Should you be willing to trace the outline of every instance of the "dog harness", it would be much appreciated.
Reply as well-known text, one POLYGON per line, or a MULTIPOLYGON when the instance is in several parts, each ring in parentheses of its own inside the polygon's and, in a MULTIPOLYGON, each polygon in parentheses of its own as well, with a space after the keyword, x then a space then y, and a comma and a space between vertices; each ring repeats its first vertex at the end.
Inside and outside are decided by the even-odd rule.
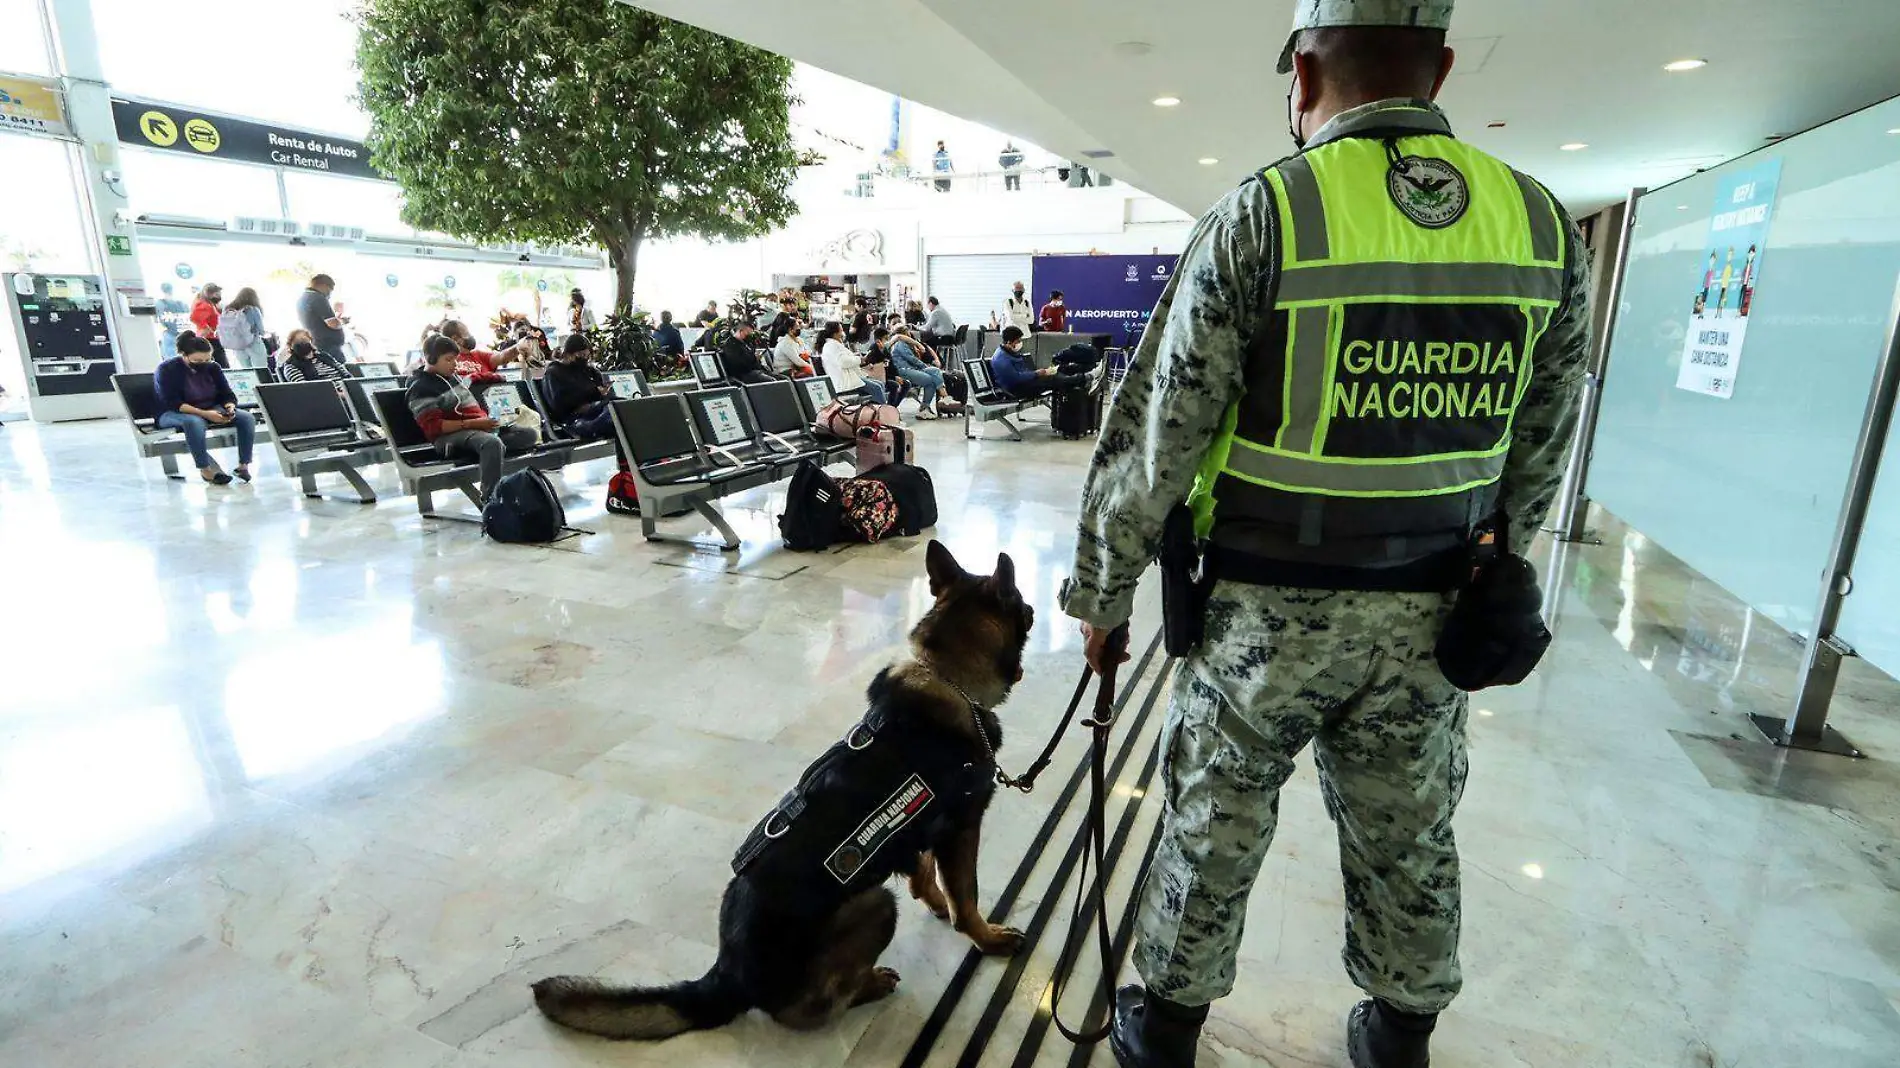
MULTIPOLYGON (((952 793, 959 800, 973 795, 996 778, 997 769, 988 736, 979 719, 979 732, 987 755, 982 763, 966 763, 950 774, 947 783, 941 770, 931 770, 929 779, 922 771, 910 770, 890 796, 864 812, 855 826, 839 828, 840 842, 821 859, 822 868, 841 884, 849 884, 875 852, 941 797, 952 793)), ((809 807, 812 784, 825 773, 848 768, 851 763, 862 761, 878 742, 890 716, 886 702, 876 700, 858 723, 806 768, 793 788, 757 824, 733 856, 732 871, 738 876, 786 834, 809 807)))

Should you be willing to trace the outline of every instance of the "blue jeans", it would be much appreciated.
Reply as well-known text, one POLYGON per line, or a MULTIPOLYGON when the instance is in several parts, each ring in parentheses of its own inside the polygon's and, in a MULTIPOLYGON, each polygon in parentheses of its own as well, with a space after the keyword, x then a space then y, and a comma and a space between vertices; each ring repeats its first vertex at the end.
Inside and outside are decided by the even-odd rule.
POLYGON ((923 391, 918 398, 920 410, 934 409, 944 385, 943 373, 936 368, 924 367, 916 370, 899 368, 895 371, 904 381, 916 386, 923 391))
POLYGON ((846 396, 851 392, 861 392, 863 397, 871 403, 882 406, 888 403, 888 397, 884 383, 873 380, 865 379, 858 391, 846 391, 846 396))
POLYGON ((237 436, 239 466, 248 466, 252 463, 255 432, 255 423, 251 414, 242 408, 235 410, 230 423, 214 427, 203 417, 174 410, 161 413, 156 420, 157 426, 181 431, 185 437, 194 463, 200 471, 216 466, 207 446, 207 433, 212 429, 234 428, 237 436))
POLYGON ((590 441, 612 438, 615 434, 610 406, 603 403, 596 406, 590 406, 593 410, 585 409, 566 424, 566 428, 579 439, 590 441))

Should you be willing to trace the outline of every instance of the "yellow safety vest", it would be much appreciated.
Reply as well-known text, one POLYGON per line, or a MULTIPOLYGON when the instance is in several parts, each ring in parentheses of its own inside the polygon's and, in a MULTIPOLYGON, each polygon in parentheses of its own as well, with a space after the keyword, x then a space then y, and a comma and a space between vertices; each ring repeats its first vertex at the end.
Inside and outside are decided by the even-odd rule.
POLYGON ((1222 547, 1269 558, 1351 566, 1405 563, 1461 542, 1494 509, 1516 410, 1531 378, 1531 355, 1564 297, 1566 252, 1563 219, 1543 187, 1499 161, 1446 135, 1346 136, 1270 167, 1258 175, 1278 216, 1278 282, 1248 354, 1244 396, 1230 410, 1203 460, 1192 498, 1199 533, 1222 547))

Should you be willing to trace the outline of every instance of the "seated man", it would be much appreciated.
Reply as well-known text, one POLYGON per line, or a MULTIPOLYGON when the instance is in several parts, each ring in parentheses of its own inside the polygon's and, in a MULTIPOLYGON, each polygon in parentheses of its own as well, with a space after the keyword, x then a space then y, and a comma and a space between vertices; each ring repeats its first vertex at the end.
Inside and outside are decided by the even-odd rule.
POLYGON ((1030 356, 1022 352, 1025 333, 1015 325, 1003 329, 1001 345, 990 359, 991 376, 1000 390, 1017 400, 1029 400, 1063 389, 1089 385, 1091 380, 1088 372, 1099 363, 1099 355, 1092 346, 1077 344, 1058 353, 1056 364, 1037 370, 1030 356))
POLYGON ((613 426, 609 402, 613 396, 611 386, 600 370, 591 364, 592 347, 585 333, 574 333, 564 340, 560 360, 548 368, 544 381, 548 399, 549 417, 557 425, 564 427, 577 438, 589 441, 613 437, 613 426))
POLYGON ((512 342, 493 352, 480 348, 474 335, 462 321, 448 320, 442 324, 441 334, 456 342, 459 348, 456 364, 456 373, 477 388, 503 381, 498 368, 519 359, 516 342, 512 342))
POLYGON ((652 330, 652 338, 655 345, 660 352, 676 358, 684 356, 686 351, 684 340, 674 321, 671 311, 662 311, 660 324, 652 330))
POLYGON ((752 341, 757 329, 749 323, 739 322, 728 339, 720 347, 720 355, 727 377, 735 383, 752 384, 777 380, 775 376, 766 371, 760 362, 752 341))
POLYGON ((424 345, 424 364, 414 373, 406 394, 407 405, 425 436, 442 456, 452 459, 475 459, 480 465, 481 496, 484 503, 491 497, 501 477, 504 454, 521 454, 534 448, 539 436, 528 428, 502 424, 487 414, 454 370, 462 348, 456 341, 440 334, 431 336, 424 345))

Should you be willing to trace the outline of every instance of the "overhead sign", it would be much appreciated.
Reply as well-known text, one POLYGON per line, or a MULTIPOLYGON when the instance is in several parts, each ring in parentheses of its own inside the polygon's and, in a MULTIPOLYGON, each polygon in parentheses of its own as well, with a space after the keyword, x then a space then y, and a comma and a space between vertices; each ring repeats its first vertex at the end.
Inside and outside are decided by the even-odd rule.
POLYGON ((1727 177, 1718 186, 1701 268, 1700 284, 1694 295, 1676 387, 1723 399, 1732 398, 1766 248, 1766 239, 1778 189, 1781 162, 1777 157, 1727 177))
POLYGON ((1083 334, 1110 334, 1116 347, 1128 344, 1132 330, 1144 327, 1174 271, 1177 257, 1164 255, 1053 255, 1035 257, 1032 264, 1032 303, 1040 306, 1054 289, 1064 292, 1067 332, 1083 334))
POLYGON ((358 141, 147 101, 113 98, 112 105, 119 141, 135 146, 195 154, 213 158, 346 176, 383 180, 370 164, 368 146, 358 141))
POLYGON ((55 82, 45 79, 7 74, 0 76, 0 130, 58 136, 73 136, 64 114, 63 95, 55 82))

